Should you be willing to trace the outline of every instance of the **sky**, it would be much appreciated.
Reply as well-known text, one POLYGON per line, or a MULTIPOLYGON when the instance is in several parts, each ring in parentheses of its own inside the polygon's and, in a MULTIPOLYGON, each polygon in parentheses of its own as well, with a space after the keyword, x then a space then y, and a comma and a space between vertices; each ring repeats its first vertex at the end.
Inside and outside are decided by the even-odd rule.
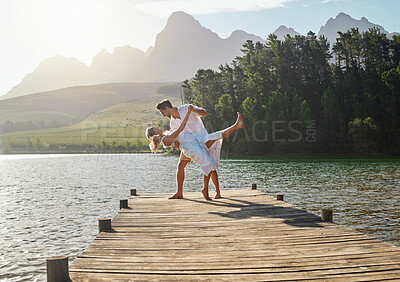
POLYGON ((221 38, 226 38, 235 30, 239 29, 265 38, 282 24, 292 28, 304 35, 310 30, 317 33, 330 17, 335 17, 339 12, 344 12, 356 19, 366 17, 370 22, 381 25, 389 32, 400 31, 400 17, 396 14, 400 9, 400 1, 394 0, 244 0, 115 0, 0 0, 0 95, 4 94, 14 86, 21 82, 25 75, 34 70, 42 60, 57 55, 77 58, 88 65, 92 64, 91 59, 104 48, 112 53, 114 48, 128 45, 146 51, 148 47, 153 46, 156 36, 164 27, 170 14, 175 11, 184 11, 194 16, 204 26, 217 33, 221 38))

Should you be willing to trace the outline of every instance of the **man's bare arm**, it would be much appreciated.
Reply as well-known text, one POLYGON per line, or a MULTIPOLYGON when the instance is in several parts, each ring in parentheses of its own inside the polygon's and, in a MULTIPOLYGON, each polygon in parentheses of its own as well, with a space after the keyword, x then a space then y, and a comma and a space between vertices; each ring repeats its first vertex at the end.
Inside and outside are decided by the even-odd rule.
POLYGON ((192 110, 200 116, 203 117, 207 115, 207 111, 204 109, 197 109, 195 108, 192 110))

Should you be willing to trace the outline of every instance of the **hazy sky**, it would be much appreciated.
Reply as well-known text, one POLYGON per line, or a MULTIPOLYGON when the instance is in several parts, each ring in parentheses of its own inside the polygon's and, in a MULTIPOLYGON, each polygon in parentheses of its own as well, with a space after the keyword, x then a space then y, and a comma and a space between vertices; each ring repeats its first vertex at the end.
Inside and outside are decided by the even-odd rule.
POLYGON ((0 0, 0 95, 4 94, 23 79, 26 74, 33 71, 43 59, 59 54, 68 57, 74 57, 89 65, 92 57, 105 47, 111 53, 115 47, 128 45, 144 50, 153 45, 157 34, 165 26, 168 16, 174 11, 181 10, 193 15, 204 26, 216 32, 223 38, 228 37, 233 30, 241 29, 265 38, 281 24, 291 27, 304 35, 310 30, 317 33, 319 29, 330 17, 334 17, 340 12, 344 12, 357 19, 364 16, 371 22, 382 25, 389 32, 400 31, 400 20, 397 14, 400 9, 400 1, 396 0, 201 0, 160 0, 154 1, 130 0, 0 0))

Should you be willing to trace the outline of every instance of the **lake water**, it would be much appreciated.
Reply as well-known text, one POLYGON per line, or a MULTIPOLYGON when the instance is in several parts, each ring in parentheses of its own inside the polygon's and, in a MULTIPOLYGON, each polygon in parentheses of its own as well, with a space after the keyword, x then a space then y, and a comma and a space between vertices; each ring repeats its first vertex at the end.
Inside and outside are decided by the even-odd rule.
MULTIPOLYGON (((104 155, 0 155, 0 280, 13 281, 42 281, 46 279, 45 258, 50 256, 69 255, 71 261, 86 248, 98 233, 98 219, 104 217, 114 217, 118 212, 120 199, 128 198, 131 188, 136 188, 139 193, 158 192, 175 193, 175 168, 178 160, 177 156, 167 156, 151 154, 130 154, 104 155)), ((222 159, 219 171, 221 190, 250 188, 251 183, 257 183, 258 189, 272 195, 283 193, 286 201, 296 206, 319 215, 321 207, 333 207, 335 222, 342 224, 395 245, 400 245, 400 159, 322 158, 286 158, 248 159, 222 159)), ((200 191, 202 184, 202 174, 194 164, 189 164, 186 169, 185 191, 200 191)))

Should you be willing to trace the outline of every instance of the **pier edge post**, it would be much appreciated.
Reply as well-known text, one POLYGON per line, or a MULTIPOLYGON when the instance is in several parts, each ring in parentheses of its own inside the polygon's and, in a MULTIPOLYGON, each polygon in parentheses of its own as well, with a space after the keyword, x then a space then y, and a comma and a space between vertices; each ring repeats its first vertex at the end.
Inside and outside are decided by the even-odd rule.
POLYGON ((103 219, 99 219, 98 224, 99 222, 99 232, 107 231, 112 230, 111 225, 111 218, 101 218, 103 219))
POLYGON ((123 199, 121 200, 120 201, 120 209, 127 208, 128 208, 128 200, 127 199, 123 199))
POLYGON ((276 195, 277 199, 277 200, 282 201, 284 200, 284 195, 282 194, 278 194, 276 195))
POLYGON ((131 189, 131 196, 137 196, 137 192, 136 189, 131 189))
POLYGON ((251 189, 254 190, 258 189, 257 188, 257 184, 256 183, 252 183, 251 185, 251 189))
POLYGON ((47 280, 49 282, 59 282, 70 281, 69 275, 68 256, 56 256, 54 257, 46 258, 46 262, 47 280))
POLYGON ((321 211, 321 217, 322 221, 328 222, 332 222, 333 220, 333 213, 332 209, 326 208, 322 208, 321 211))

